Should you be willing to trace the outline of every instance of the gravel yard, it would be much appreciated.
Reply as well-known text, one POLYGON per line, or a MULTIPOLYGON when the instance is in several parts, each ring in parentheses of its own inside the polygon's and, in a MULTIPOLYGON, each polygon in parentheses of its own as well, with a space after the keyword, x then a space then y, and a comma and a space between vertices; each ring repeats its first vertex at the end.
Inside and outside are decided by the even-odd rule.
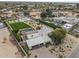
POLYGON ((54 54, 58 57, 68 57, 72 52, 74 48, 75 50, 75 48, 78 44, 78 42, 77 38, 74 37, 74 36, 67 34, 67 35, 63 43, 57 46, 53 45, 48 47, 48 48, 52 55, 53 54, 54 54))

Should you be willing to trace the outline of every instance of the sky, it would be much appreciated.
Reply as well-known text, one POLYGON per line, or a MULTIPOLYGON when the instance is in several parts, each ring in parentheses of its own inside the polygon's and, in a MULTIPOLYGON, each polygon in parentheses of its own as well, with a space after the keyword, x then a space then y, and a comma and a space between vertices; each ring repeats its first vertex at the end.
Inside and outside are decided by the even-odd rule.
POLYGON ((21 1, 32 2, 70 2, 75 3, 79 3, 79 0, 0 0, 1 1, 21 1))

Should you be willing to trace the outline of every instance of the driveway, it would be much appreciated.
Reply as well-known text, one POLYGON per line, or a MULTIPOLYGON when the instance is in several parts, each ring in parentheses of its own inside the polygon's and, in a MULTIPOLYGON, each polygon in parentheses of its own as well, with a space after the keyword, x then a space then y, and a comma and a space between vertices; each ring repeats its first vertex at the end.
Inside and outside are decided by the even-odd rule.
POLYGON ((34 57, 36 54, 38 58, 56 58, 56 56, 50 53, 48 49, 46 47, 42 46, 42 47, 32 50, 32 54, 31 54, 30 58, 34 58, 34 57))

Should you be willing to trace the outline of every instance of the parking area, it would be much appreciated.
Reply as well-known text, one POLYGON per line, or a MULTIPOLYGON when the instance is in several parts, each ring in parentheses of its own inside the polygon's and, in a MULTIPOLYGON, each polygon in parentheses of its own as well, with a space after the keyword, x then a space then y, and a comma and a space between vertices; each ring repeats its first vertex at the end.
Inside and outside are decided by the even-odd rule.
POLYGON ((3 58, 14 58, 21 57, 21 55, 18 50, 16 46, 16 45, 11 42, 11 39, 13 39, 10 34, 9 30, 5 27, 5 28, 0 29, 0 57, 3 58))

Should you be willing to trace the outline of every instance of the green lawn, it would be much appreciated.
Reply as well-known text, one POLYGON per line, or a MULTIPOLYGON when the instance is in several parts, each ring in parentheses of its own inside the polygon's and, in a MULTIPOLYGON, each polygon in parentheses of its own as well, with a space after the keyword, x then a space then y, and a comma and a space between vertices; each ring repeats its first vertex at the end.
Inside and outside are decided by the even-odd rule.
POLYGON ((22 22, 16 22, 14 23, 10 23, 11 28, 12 26, 13 31, 18 32, 19 29, 28 28, 32 28, 30 26, 22 22))

